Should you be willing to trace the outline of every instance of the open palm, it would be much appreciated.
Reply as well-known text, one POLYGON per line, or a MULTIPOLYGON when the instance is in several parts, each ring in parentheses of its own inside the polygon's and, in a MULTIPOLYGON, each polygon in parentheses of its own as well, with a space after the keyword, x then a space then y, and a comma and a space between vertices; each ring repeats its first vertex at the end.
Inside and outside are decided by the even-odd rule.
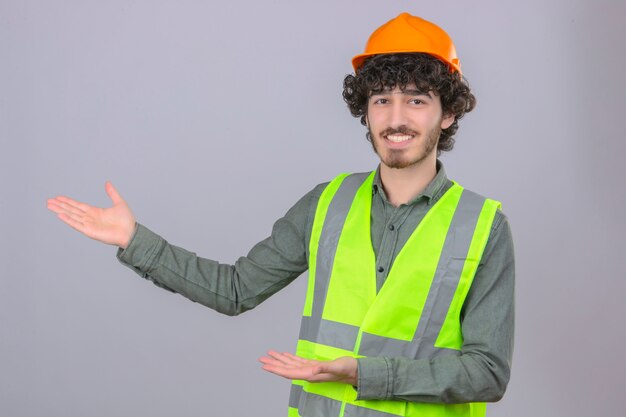
POLYGON ((108 208, 95 207, 64 196, 59 196, 47 200, 47 208, 56 213, 59 219, 90 238, 109 244, 116 245, 122 248, 126 248, 132 236, 135 226, 135 217, 127 204, 110 182, 106 182, 105 189, 114 204, 108 208))
POLYGON ((358 364, 356 359, 352 357, 343 357, 330 361, 323 361, 309 360, 292 354, 287 352, 268 351, 267 356, 262 357, 258 360, 263 364, 262 369, 288 379, 297 380, 305 380, 309 382, 341 382, 353 385, 357 385, 358 375, 358 364))

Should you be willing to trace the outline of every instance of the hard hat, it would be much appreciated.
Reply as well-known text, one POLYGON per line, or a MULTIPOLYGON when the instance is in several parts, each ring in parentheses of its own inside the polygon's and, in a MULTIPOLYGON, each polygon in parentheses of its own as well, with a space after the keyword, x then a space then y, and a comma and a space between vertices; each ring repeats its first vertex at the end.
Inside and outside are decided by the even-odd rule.
POLYGON ((461 66, 452 40, 446 32, 438 26, 421 18, 403 13, 383 25, 373 32, 366 45, 364 53, 356 56, 352 59, 353 66, 356 71, 367 57, 380 54, 405 53, 413 53, 417 52, 426 53, 434 56, 448 65, 452 72, 457 71, 461 74, 461 66))

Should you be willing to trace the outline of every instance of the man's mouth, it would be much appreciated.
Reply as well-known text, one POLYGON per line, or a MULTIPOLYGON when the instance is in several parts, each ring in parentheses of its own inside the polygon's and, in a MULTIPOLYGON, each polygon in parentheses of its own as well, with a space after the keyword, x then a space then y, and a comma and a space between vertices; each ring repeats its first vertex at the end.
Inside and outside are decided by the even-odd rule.
POLYGON ((414 135, 398 134, 391 134, 393 135, 389 135, 385 136, 386 139, 390 141, 395 143, 399 143, 407 141, 414 137, 412 136, 414 135))
POLYGON ((414 131, 406 126, 401 126, 397 128, 388 128, 384 130, 380 133, 380 136, 387 141, 394 144, 401 144, 409 141, 417 136, 417 132, 414 131))

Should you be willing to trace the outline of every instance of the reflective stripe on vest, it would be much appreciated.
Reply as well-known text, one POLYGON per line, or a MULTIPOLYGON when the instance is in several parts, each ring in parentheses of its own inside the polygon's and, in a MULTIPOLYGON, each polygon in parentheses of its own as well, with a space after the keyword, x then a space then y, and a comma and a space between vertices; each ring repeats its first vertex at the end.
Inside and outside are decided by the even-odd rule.
MULTIPOLYGON (((313 225, 309 258, 309 282, 297 351, 300 356, 322 360, 330 360, 342 356, 399 356, 417 359, 432 358, 441 355, 459 355, 463 340, 460 324, 461 309, 482 255, 499 203, 464 189, 455 183, 431 208, 398 254, 380 291, 376 292, 375 257, 371 243, 370 226, 373 173, 340 175, 328 185, 320 197, 313 225)), ((475 416, 484 415, 484 405, 407 403, 400 401, 356 401, 356 392, 353 387, 337 383, 323 383, 311 384, 296 380, 290 400, 290 415, 313 416, 475 416)))

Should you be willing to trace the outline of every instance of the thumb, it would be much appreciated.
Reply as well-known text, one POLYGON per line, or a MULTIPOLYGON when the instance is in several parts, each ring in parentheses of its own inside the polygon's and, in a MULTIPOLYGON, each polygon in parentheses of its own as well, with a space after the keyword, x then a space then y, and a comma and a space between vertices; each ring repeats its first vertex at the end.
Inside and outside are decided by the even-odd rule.
POLYGON ((111 199, 114 204, 118 204, 124 201, 111 182, 107 181, 105 184, 105 189, 107 193, 111 199))
POLYGON ((324 373, 328 373, 329 371, 328 367, 323 364, 321 364, 319 365, 314 367, 311 371, 313 375, 318 375, 324 373))

